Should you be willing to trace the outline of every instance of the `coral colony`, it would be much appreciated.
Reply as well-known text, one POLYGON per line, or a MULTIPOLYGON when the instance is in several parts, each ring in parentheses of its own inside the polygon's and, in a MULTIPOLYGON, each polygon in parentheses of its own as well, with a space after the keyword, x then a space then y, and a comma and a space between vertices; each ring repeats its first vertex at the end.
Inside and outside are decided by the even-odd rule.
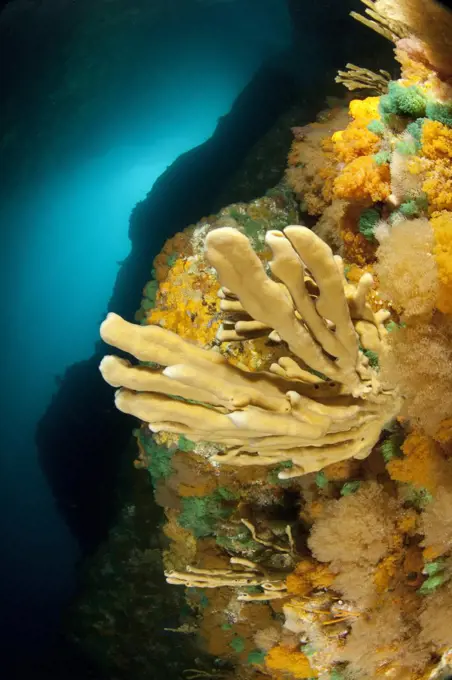
POLYGON ((149 468, 157 503, 165 508, 167 547, 163 555, 167 582, 184 588, 200 647, 212 657, 212 672, 187 670, 189 677, 272 678, 439 680, 452 672, 452 15, 431 0, 364 0, 365 10, 354 17, 393 42, 401 73, 399 80, 349 64, 336 79, 359 96, 322 113, 314 124, 295 129, 285 179, 261 199, 229 206, 170 239, 154 261, 154 279, 147 284, 136 325, 110 313, 100 329, 103 340, 138 360, 104 357, 100 369, 105 380, 116 389, 116 407, 143 422, 135 433, 139 452, 136 466, 149 468), (315 224, 311 230, 301 224, 306 213, 315 224))

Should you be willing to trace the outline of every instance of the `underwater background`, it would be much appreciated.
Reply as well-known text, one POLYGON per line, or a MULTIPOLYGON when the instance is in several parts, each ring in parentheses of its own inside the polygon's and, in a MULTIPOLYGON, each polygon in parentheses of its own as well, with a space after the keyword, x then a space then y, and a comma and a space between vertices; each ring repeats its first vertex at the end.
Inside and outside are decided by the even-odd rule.
MULTIPOLYGON (((108 348, 99 337, 99 327, 108 311, 143 324, 156 303, 156 293, 188 242, 163 245, 190 225, 209 225, 217 214, 244 224, 257 239, 260 231, 297 222, 300 209, 309 228, 322 210, 313 209, 303 180, 292 174, 292 186, 281 185, 294 135, 313 121, 328 124, 330 113, 349 104, 335 73, 351 61, 374 71, 384 70, 383 84, 398 77, 390 42, 351 20, 348 13, 362 11, 361 0, 155 0, 12 0, 0 3, 1 112, 0 155, 0 275, 3 292, 0 520, 2 554, 0 586, 0 643, 5 672, 48 678, 233 678, 234 663, 217 649, 196 648, 189 616, 208 607, 199 592, 187 604, 182 589, 166 582, 162 562, 162 507, 172 509, 174 489, 154 500, 159 480, 167 475, 166 463, 130 417, 115 408, 111 386, 104 381, 97 367, 108 348), (235 213, 219 213, 230 204, 241 204, 235 213), (252 216, 242 208, 257 199, 252 216), (153 455, 151 476, 143 459, 153 455), (211 671, 211 655, 221 660, 211 671)), ((241 647, 244 632, 234 632, 230 648, 263 678, 263 649, 241 647)), ((294 490, 282 484, 279 521, 293 522, 294 490)), ((208 492, 218 500, 217 513, 237 500, 226 484, 208 492)), ((276 665, 273 677, 312 677, 297 668, 276 665)), ((213 535, 212 526, 195 526, 197 540, 213 535)), ((190 438, 178 441, 179 449, 192 457, 190 438)), ((357 250, 362 267, 372 260, 367 249, 357 250)), ((230 535, 224 535, 222 546, 235 555, 230 535)), ((208 523, 210 508, 195 506, 208 523)), ((189 473, 178 468, 182 487, 189 473)), ((343 151, 341 167, 352 159, 343 151)), ((378 209, 387 196, 377 196, 378 209)), ((205 338, 199 329, 192 340, 205 338)))

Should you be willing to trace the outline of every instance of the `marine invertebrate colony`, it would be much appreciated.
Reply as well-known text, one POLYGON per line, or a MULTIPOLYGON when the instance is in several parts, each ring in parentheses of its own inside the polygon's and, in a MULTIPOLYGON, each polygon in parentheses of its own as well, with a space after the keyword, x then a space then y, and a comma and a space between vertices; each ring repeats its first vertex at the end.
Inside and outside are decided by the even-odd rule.
POLYGON ((219 340, 235 341, 258 335, 268 336, 277 344, 284 344, 284 354, 263 373, 253 373, 231 366, 219 353, 195 347, 162 328, 133 326, 111 314, 101 326, 101 335, 106 342, 131 353, 140 360, 165 366, 164 370, 130 366, 124 360, 106 356, 101 365, 101 372, 109 384, 124 387, 116 395, 116 407, 149 423, 153 432, 163 431, 186 435, 193 441, 209 440, 223 447, 213 460, 239 465, 266 465, 290 460, 293 465, 285 477, 317 470, 326 465, 349 457, 362 458, 369 454, 384 425, 398 411, 398 399, 392 391, 384 389, 359 344, 360 335, 363 348, 378 353, 383 332, 384 310, 374 314, 366 301, 366 292, 373 279, 365 274, 356 287, 345 286, 341 260, 334 258, 330 248, 306 228, 291 225, 282 232, 268 231, 265 239, 273 254, 269 267, 277 282, 269 277, 246 237, 236 229, 224 228, 210 232, 206 239, 206 257, 216 270, 223 285, 221 310, 237 316, 230 328, 220 328, 219 340))
POLYGON ((318 678, 322 680, 387 677, 396 680, 439 680, 452 672, 452 637, 450 625, 452 570, 452 174, 452 45, 446 29, 452 26, 451 14, 431 0, 363 0, 365 13, 352 16, 394 43, 401 78, 391 81, 386 70, 375 73, 350 63, 337 79, 359 97, 323 113, 315 124, 295 128, 285 180, 259 200, 227 207, 174 237, 155 260, 155 280, 146 285, 136 325, 110 313, 100 329, 104 341, 135 358, 137 363, 107 355, 100 366, 104 379, 116 388, 116 407, 139 418, 137 466, 149 469, 157 502, 165 508, 167 546, 163 558, 168 583, 184 587, 192 618, 185 626, 197 631, 200 644, 227 680, 318 678), (310 229, 301 225, 303 214, 318 222, 310 229))

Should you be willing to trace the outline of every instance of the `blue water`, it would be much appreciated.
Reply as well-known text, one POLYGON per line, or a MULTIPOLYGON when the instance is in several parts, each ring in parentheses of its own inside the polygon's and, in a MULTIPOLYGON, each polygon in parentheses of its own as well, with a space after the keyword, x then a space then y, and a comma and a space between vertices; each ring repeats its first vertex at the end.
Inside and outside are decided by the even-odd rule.
MULTIPOLYGON (((290 26, 282 0, 242 0, 215 3, 203 13, 203 21, 173 17, 167 33, 154 42, 153 62, 162 64, 158 83, 152 81, 153 97, 144 92, 134 105, 123 91, 126 115, 114 124, 108 146, 91 154, 85 143, 77 159, 41 168, 36 158, 34 180, 18 188, 15 195, 3 202, 0 217, 3 226, 0 253, 0 276, 3 322, 1 359, 3 366, 0 477, 0 509, 3 555, 1 586, 7 601, 5 622, 11 636, 27 635, 27 649, 38 648, 56 625, 59 605, 71 591, 78 548, 56 511, 51 494, 38 465, 34 436, 35 427, 57 387, 56 379, 71 364, 91 355, 115 280, 119 263, 129 254, 128 219, 133 206, 145 196, 161 173, 182 153, 206 140, 213 132, 219 117, 227 113, 236 97, 268 55, 284 47, 290 39, 290 26)), ((67 128, 66 135, 82 134, 67 128)), ((136 64, 136 69, 146 70, 146 64, 136 64)))

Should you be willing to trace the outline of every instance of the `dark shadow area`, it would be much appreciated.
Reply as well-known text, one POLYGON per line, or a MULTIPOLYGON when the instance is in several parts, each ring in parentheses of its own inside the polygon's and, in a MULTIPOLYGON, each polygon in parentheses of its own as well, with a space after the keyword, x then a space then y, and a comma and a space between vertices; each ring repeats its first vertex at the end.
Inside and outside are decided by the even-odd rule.
POLYGON ((182 616, 188 623, 191 613, 186 604, 183 589, 173 588, 165 580, 161 554, 167 543, 157 529, 163 521, 163 510, 154 502, 151 478, 147 471, 134 469, 133 461, 136 457, 135 439, 129 441, 121 452, 121 459, 118 463, 120 480, 115 487, 112 500, 117 511, 117 517, 106 538, 92 555, 85 557, 79 567, 77 592, 61 617, 60 629, 49 652, 31 662, 29 658, 17 656, 6 667, 11 677, 24 678, 28 672, 38 680, 66 679, 71 680, 123 680, 148 677, 151 669, 153 680, 180 680, 183 676, 183 670, 192 665, 194 658, 201 659, 203 655, 193 648, 193 638, 176 632, 182 616))
MULTIPOLYGON (((221 119, 212 138, 200 146, 180 156, 157 181, 145 200, 138 204, 131 215, 129 233, 132 243, 131 252, 121 266, 108 308, 130 320, 140 305, 142 289, 151 276, 152 261, 166 239, 218 208, 216 198, 225 183, 255 143, 274 123, 279 115, 296 102, 297 88, 295 79, 268 65, 263 67, 236 101, 230 113, 221 119)), ((98 364, 108 348, 99 342, 97 351, 92 357, 69 368, 61 380, 60 387, 38 425, 36 438, 41 466, 52 489, 59 509, 84 552, 92 552, 104 537, 112 519, 114 492, 120 459, 131 433, 133 420, 115 411, 112 388, 104 383, 98 370, 98 364)))
MULTIPOLYGON (((316 2, 307 2, 303 0, 286 0, 293 28, 293 52, 291 57, 300 75, 304 73, 304 79, 307 80, 306 73, 311 73, 314 81, 313 90, 323 94, 323 101, 327 95, 345 96, 345 88, 334 86, 334 79, 338 69, 343 69, 348 61, 373 70, 386 69, 395 76, 399 69, 394 60, 393 51, 394 46, 388 41, 350 17, 350 12, 354 11, 363 14, 366 8, 361 0, 320 0, 316 2)), ((308 94, 310 103, 315 99, 311 90, 308 94)))

